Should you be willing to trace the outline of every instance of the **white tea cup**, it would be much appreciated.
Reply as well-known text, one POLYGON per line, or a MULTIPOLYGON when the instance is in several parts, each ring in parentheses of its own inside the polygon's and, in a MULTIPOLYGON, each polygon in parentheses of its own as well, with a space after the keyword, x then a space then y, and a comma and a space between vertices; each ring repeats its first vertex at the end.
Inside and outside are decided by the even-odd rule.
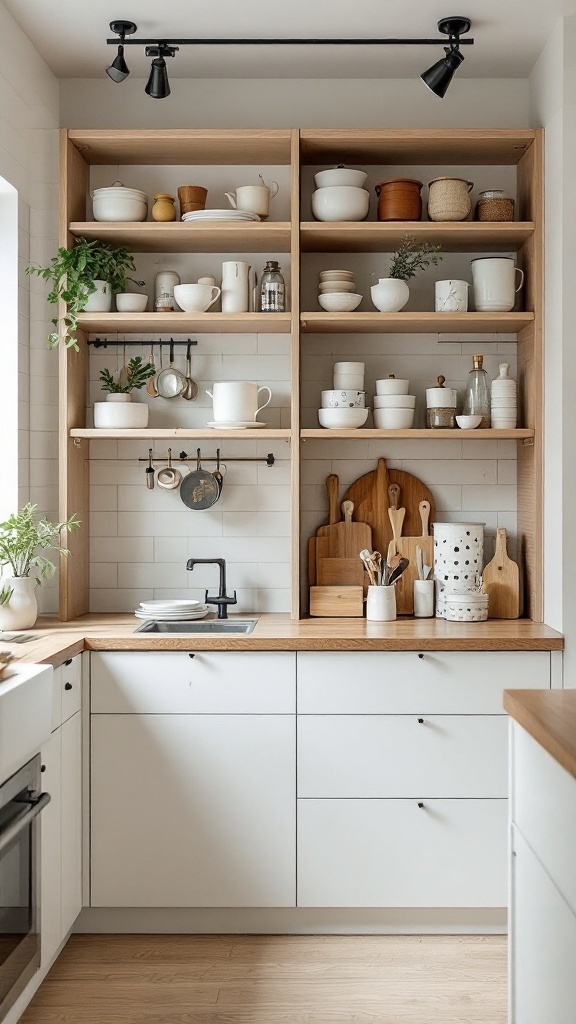
POLYGON ((271 390, 265 386, 260 388, 256 382, 237 382, 228 381, 214 383, 212 391, 206 389, 206 394, 212 398, 214 422, 255 422, 258 414, 270 403, 272 395, 271 390), (258 405, 261 392, 267 392, 268 398, 262 405, 258 405))
POLYGON ((262 219, 268 218, 270 200, 276 196, 279 190, 278 184, 274 181, 271 186, 261 185, 253 185, 241 186, 231 193, 226 192, 225 195, 234 209, 250 212, 258 215, 262 219))
POLYGON ((435 312, 466 312, 468 309, 468 292, 469 286, 468 282, 461 280, 444 280, 435 282, 435 312))

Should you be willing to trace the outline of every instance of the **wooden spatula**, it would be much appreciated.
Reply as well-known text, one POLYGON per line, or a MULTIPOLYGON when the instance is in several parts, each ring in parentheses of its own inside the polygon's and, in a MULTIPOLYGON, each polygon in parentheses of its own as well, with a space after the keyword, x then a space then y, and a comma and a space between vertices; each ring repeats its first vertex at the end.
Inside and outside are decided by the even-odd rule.
POLYGON ((412 614, 414 609, 413 598, 413 585, 418 576, 417 549, 421 548, 423 562, 431 566, 433 562, 433 538, 428 535, 428 526, 430 511, 430 504, 426 499, 419 502, 419 509, 422 532, 421 537, 401 537, 398 543, 398 549, 404 557, 408 558, 410 564, 398 582, 396 588, 396 600, 398 614, 412 614))
POLYGON ((405 508, 398 508, 398 504, 400 493, 400 486, 397 484, 390 484, 388 488, 389 505, 388 514, 393 534, 393 539, 395 543, 395 551, 398 551, 398 541, 401 536, 405 513, 405 508))
POLYGON ((489 594, 488 618, 518 618, 520 613, 519 572, 518 565, 509 558, 507 552, 507 534, 506 529, 500 527, 497 531, 495 553, 494 557, 486 566, 483 573, 483 592, 489 594))

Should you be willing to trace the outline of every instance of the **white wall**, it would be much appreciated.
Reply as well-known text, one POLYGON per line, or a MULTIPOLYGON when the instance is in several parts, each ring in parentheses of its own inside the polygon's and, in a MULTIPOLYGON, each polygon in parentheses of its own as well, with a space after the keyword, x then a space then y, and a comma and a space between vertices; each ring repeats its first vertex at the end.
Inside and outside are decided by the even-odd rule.
MULTIPOLYGON (((45 373, 57 373, 57 358, 45 350, 46 323, 52 315, 45 301, 45 287, 25 277, 24 268, 30 260, 43 262, 53 256, 57 239, 59 88, 57 80, 4 7, 0 3, 0 37, 2 41, 2 62, 0 68, 0 175, 18 191, 18 371, 19 435, 18 502, 20 506, 29 500, 38 503, 42 512, 52 517, 57 516, 57 447, 55 443, 57 424, 57 379, 46 381, 45 373)), ((54 607, 55 589, 41 591, 43 607, 54 607)), ((2 344, 8 346, 16 341, 3 323, 2 344)))

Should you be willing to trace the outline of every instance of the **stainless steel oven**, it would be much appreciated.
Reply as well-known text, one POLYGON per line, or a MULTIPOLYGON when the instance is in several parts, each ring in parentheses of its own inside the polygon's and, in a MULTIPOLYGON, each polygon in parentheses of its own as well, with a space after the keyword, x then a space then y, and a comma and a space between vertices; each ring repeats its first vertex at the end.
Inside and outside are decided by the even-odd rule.
POLYGON ((40 755, 37 755, 0 786, 0 1019, 1 1021, 40 965, 39 901, 40 897, 40 847, 39 814, 50 800, 49 794, 40 792, 40 755))

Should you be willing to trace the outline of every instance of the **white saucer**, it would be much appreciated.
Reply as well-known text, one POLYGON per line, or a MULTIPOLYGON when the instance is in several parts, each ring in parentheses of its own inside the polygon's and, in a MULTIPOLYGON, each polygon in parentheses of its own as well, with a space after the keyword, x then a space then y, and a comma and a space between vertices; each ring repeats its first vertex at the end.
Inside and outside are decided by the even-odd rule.
POLYGON ((164 613, 149 611, 145 611, 137 609, 134 613, 136 617, 140 619, 162 621, 190 621, 206 617, 209 613, 209 608, 206 607, 202 610, 193 612, 177 611, 176 610, 170 613, 164 613))
POLYGON ((208 428, 223 429, 260 429, 266 427, 265 423, 257 421, 223 421, 219 422, 215 421, 211 421, 207 423, 208 428))
POLYGON ((204 602, 197 600, 173 599, 175 600, 153 600, 141 602, 138 611, 165 611, 184 610, 195 611, 200 610, 206 606, 204 602))

